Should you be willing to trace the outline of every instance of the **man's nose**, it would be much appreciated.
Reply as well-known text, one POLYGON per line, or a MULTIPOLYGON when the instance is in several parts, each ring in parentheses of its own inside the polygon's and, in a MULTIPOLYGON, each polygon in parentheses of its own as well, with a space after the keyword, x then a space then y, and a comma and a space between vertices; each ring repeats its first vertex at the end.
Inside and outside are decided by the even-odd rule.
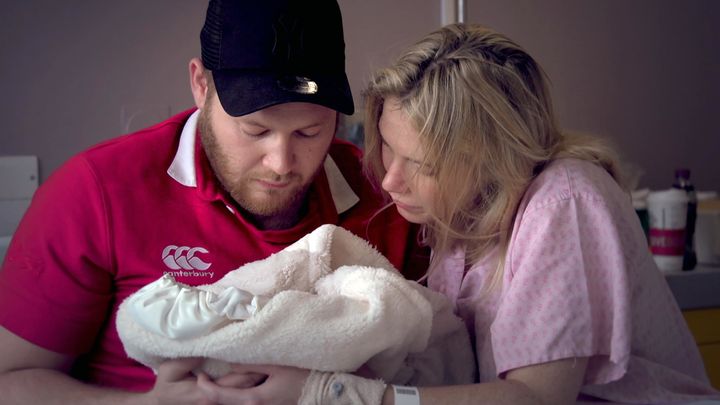
POLYGON ((273 137, 273 139, 269 142, 263 162, 264 165, 278 175, 285 175, 291 172, 295 163, 296 157, 291 136, 290 136, 280 134, 273 137))

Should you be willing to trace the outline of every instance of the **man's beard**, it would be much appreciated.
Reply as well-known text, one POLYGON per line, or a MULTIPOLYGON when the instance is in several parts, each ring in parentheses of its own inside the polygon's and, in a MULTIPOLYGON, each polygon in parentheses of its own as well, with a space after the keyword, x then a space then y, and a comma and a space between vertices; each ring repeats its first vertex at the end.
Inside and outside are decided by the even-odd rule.
POLYGON ((303 185, 301 176, 295 172, 282 176, 272 172, 258 172, 244 173, 233 169, 231 154, 223 151, 217 140, 216 135, 211 125, 209 105, 201 111, 197 121, 203 147, 212 168, 221 185, 230 195, 240 208, 258 219, 287 216, 287 221, 293 224, 297 222, 301 214, 307 193, 314 178, 321 171, 321 165, 307 183, 303 185), (251 184, 257 180, 264 180, 274 182, 290 182, 294 184, 280 190, 265 189, 265 196, 258 198, 255 194, 259 191, 251 189, 251 184))

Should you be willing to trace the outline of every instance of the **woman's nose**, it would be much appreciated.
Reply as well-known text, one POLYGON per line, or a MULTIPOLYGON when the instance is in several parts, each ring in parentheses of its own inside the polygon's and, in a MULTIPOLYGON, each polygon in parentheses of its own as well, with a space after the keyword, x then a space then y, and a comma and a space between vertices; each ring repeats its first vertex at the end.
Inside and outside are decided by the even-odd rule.
POLYGON ((386 172, 381 184, 382 188, 386 191, 390 193, 399 193, 404 192, 408 189, 406 183, 401 165, 397 162, 398 163, 393 162, 386 168, 386 172))

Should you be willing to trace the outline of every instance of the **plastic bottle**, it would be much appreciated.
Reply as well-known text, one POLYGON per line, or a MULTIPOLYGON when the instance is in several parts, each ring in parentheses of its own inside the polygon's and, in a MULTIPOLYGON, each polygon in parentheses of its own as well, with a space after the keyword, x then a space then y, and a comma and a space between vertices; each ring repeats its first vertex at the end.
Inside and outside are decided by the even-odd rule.
POLYGON ((694 247, 694 233, 697 214, 697 199, 695 189, 693 185, 690 181, 690 169, 677 169, 675 172, 675 181, 671 187, 686 191, 688 198, 688 203, 685 238, 685 250, 683 260, 683 270, 690 270, 694 269, 697 263, 697 259, 694 247))

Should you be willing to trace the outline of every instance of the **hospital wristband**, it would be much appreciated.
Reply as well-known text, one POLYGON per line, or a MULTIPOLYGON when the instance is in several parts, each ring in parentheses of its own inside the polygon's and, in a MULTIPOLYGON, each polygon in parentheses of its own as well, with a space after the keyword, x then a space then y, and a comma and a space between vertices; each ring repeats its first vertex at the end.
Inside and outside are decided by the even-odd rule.
POLYGON ((401 386, 393 385, 394 397, 394 405, 420 405, 420 401, 419 392, 416 387, 408 386, 401 386))

